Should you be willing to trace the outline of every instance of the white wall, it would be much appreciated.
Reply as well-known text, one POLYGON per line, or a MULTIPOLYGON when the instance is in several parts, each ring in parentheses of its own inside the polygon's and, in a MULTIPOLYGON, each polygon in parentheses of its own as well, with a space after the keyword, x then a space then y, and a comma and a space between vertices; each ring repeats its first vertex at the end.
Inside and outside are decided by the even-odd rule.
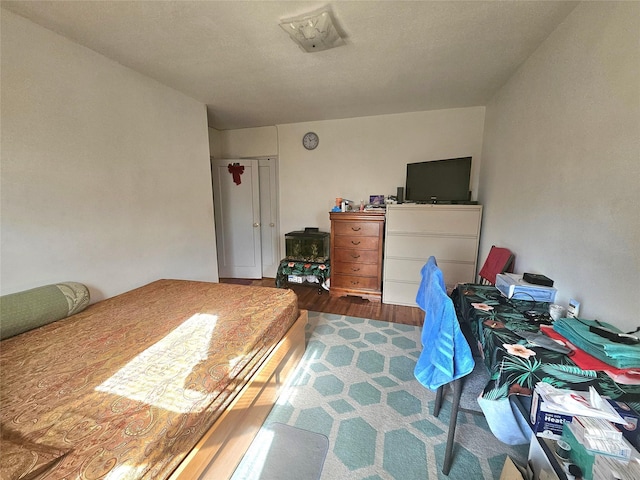
POLYGON ((487 108, 479 200, 485 205, 481 257, 485 256, 492 243, 510 247, 516 254, 516 271, 541 272, 554 279, 559 292, 557 300, 566 305, 569 296, 582 300, 582 316, 608 321, 628 330, 638 327, 639 297, 634 291, 640 275, 640 4, 634 2, 585 2, 577 7, 499 92, 487 108))
POLYGON ((264 127, 250 128, 222 131, 219 137, 221 157, 215 158, 236 158, 257 157, 278 156, 278 134, 277 127, 273 126, 264 127))
POLYGON ((366 117, 282 125, 278 126, 280 170, 280 204, 282 233, 310 226, 317 226, 326 231, 330 230, 329 211, 334 206, 336 196, 359 202, 374 194, 395 195, 398 186, 405 186, 406 163, 472 155, 474 159, 472 185, 475 196, 477 181, 476 172, 480 165, 484 116, 484 107, 469 108, 366 117), (302 136, 309 131, 317 132, 320 140, 316 150, 308 151, 302 146, 302 136))
POLYGON ((219 130, 209 127, 208 130, 209 148, 210 156, 217 159, 221 158, 221 133, 219 130))
POLYGON ((209 161, 208 131, 204 105, 9 12, 2 10, 1 39, 1 125, 1 289, 4 294, 59 281, 80 281, 90 286, 93 301, 114 295, 162 277, 218 281, 209 161))
POLYGON ((480 167, 484 116, 484 107, 469 108, 399 114, 281 125, 274 129, 245 129, 220 132, 223 157, 264 156, 277 154, 279 158, 279 199, 281 247, 284 253, 284 233, 313 225, 325 231, 330 231, 329 212, 334 205, 336 196, 356 201, 365 200, 372 194, 395 195, 397 186, 405 186, 406 163, 473 155, 472 187, 474 200, 477 194, 478 172, 480 167), (315 131, 320 137, 319 147, 308 152, 302 145, 302 138, 307 131, 315 131))

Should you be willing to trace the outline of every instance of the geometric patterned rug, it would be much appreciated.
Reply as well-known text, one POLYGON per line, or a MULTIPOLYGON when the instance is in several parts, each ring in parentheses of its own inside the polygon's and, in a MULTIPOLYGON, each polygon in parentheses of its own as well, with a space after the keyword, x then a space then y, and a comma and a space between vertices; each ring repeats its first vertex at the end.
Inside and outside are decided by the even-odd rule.
MULTIPOLYGON (((320 480, 411 480, 448 479, 453 480, 498 479, 507 454, 521 464, 526 463, 528 445, 512 446, 503 444, 492 435, 483 415, 459 412, 452 466, 448 478, 441 473, 451 405, 448 400, 444 402, 438 418, 432 416, 435 393, 423 387, 412 375, 420 350, 420 327, 310 311, 307 329, 308 345, 304 356, 265 422, 278 422, 325 435, 329 440, 329 448, 320 480)), ((243 461, 250 461, 251 447, 243 461)), ((244 480, 235 475, 232 480, 244 480)))

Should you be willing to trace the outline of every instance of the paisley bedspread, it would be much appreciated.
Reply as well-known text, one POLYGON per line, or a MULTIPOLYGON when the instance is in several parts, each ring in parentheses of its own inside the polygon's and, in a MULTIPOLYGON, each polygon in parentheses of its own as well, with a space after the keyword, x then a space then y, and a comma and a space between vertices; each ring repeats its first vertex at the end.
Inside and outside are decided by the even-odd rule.
POLYGON ((208 429, 266 355, 298 317, 297 297, 291 290, 176 280, 160 280, 148 285, 97 303, 68 318, 2 341, 0 345, 0 391, 2 448, 0 475, 2 479, 25 478, 62 479, 155 479, 167 477, 208 429))

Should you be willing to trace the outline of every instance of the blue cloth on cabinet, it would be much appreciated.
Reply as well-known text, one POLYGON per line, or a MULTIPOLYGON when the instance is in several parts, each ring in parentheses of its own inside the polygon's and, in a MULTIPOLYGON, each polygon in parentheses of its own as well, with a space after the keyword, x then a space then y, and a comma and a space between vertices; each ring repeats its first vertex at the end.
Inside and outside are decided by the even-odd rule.
POLYGON ((421 339, 423 348, 414 370, 414 376, 424 386, 432 390, 467 375, 473 370, 475 363, 469 346, 460 328, 452 300, 447 294, 442 272, 437 265, 435 258, 431 256, 421 270, 422 277, 416 298, 416 303, 425 312, 425 316, 421 339))

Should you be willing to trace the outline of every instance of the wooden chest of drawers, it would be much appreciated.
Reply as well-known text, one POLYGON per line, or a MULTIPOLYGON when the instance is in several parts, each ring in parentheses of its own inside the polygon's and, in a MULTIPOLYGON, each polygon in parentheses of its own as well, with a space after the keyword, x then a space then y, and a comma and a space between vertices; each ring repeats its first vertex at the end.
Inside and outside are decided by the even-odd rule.
POLYGON ((330 296, 337 296, 353 295, 363 297, 373 301, 381 301, 383 240, 385 212, 338 212, 330 213, 331 225, 330 252, 331 267, 330 296))

